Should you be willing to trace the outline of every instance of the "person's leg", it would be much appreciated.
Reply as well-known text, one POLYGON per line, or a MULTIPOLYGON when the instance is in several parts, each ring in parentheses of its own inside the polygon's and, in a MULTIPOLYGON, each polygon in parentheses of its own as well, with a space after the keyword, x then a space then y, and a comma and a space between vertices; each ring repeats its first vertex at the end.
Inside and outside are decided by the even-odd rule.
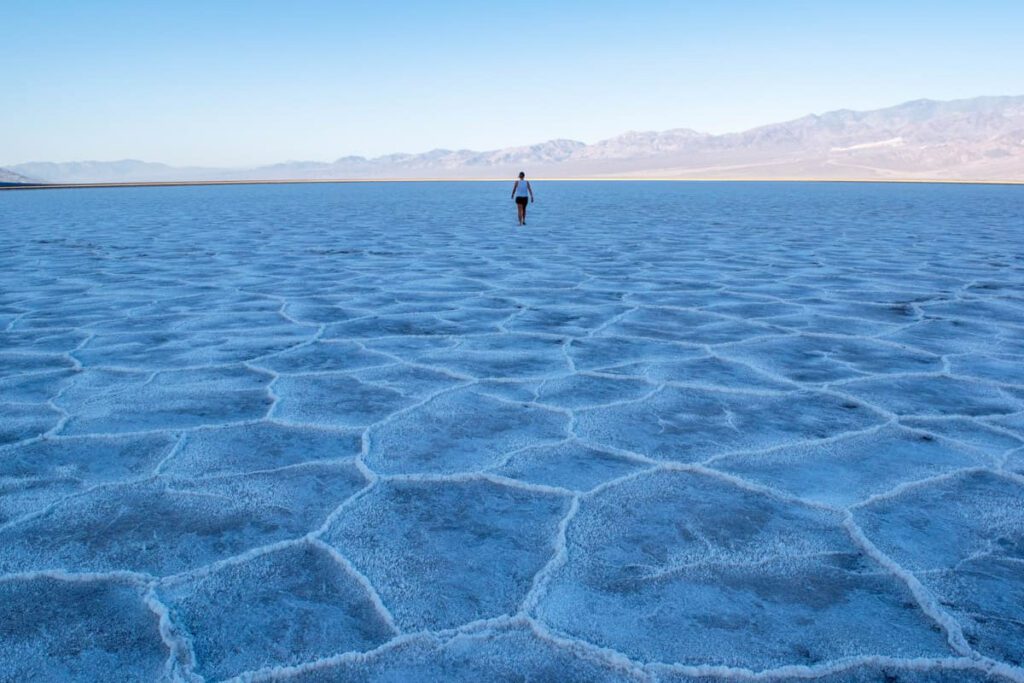
POLYGON ((523 202, 522 205, 522 224, 525 225, 526 215, 527 206, 527 202, 523 202))
POLYGON ((517 209, 518 224, 522 225, 525 220, 525 206, 522 202, 516 201, 517 209))

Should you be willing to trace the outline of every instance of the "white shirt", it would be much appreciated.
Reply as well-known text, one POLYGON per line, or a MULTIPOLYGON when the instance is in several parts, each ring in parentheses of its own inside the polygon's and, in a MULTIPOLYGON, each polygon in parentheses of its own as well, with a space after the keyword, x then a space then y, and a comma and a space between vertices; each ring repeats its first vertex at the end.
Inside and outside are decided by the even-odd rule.
POLYGON ((529 191, 528 184, 527 180, 523 179, 521 180, 517 180, 518 184, 516 188, 515 195, 517 197, 529 197, 529 191))

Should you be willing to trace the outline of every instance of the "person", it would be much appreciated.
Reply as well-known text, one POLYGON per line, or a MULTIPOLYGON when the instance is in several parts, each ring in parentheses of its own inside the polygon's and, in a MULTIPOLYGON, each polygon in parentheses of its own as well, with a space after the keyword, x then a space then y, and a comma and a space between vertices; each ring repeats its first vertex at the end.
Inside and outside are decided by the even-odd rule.
POLYGON ((525 172, 520 172, 512 190, 512 197, 517 204, 518 220, 519 225, 525 225, 527 203, 534 201, 532 189, 529 181, 525 180, 525 172))

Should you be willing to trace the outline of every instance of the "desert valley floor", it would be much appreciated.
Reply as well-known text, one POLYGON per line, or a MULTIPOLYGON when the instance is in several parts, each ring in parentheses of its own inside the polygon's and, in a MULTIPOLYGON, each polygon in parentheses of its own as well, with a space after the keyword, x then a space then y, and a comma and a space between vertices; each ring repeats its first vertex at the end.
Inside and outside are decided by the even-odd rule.
POLYGON ((423 680, 852 681, 1024 681, 1024 187, 781 183, 537 183, 527 226, 517 229, 508 184, 463 183, 137 188, 0 193, 0 680, 423 680))

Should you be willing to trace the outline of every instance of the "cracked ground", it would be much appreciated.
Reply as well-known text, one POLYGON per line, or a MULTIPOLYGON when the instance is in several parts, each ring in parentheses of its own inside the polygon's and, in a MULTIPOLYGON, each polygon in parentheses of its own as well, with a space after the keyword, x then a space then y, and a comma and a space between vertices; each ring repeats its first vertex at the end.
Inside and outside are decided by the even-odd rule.
POLYGON ((1024 187, 773 183, 538 183, 527 227, 516 228, 505 184, 455 183, 139 188, 0 193, 0 680, 405 681, 409 680, 868 681, 1024 681, 1024 187))

